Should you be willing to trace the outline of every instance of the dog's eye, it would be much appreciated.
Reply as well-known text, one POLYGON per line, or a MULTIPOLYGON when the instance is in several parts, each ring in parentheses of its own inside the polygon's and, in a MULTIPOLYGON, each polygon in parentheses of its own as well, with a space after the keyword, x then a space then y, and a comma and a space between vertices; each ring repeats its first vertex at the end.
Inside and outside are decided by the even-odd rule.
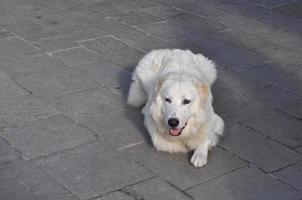
POLYGON ((167 98, 165 98, 165 101, 169 103, 171 103, 171 99, 167 98))
POLYGON ((191 101, 192 100, 184 99, 183 102, 184 105, 189 104, 191 101))

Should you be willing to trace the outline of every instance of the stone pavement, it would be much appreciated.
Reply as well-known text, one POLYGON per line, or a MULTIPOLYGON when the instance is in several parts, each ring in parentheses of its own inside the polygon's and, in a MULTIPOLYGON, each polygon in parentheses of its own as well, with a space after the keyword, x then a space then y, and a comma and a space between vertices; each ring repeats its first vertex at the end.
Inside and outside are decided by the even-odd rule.
POLYGON ((215 200, 247 200, 251 199, 290 200, 302 200, 302 2, 293 0, 93 0, 1 0, 0 11, 0 200, 160 200, 178 199, 215 200), (176 48, 189 49, 197 53, 201 52, 217 63, 219 75, 213 88, 215 109, 226 121, 225 136, 218 147, 211 151, 208 164, 204 168, 196 169, 189 164, 188 155, 156 152, 152 146, 142 122, 140 110, 128 108, 124 103, 129 85, 131 72, 140 58, 148 51, 159 48, 176 48))

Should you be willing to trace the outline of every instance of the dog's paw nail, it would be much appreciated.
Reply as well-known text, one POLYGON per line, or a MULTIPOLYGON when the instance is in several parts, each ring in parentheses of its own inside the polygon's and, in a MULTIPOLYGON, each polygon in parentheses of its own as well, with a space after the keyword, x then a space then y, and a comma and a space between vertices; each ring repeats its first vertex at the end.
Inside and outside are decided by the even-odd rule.
POLYGON ((194 167, 204 167, 202 166, 206 165, 207 161, 207 156, 199 154, 200 155, 196 155, 194 154, 191 159, 191 163, 192 163, 194 167))

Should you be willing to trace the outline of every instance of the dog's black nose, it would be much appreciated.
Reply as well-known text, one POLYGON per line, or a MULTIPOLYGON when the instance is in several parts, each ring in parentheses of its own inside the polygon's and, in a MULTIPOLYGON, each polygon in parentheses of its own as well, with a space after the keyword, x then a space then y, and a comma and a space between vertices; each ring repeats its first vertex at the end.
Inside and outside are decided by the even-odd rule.
POLYGON ((173 128, 177 127, 179 124, 179 120, 176 118, 170 118, 168 121, 168 125, 173 128))

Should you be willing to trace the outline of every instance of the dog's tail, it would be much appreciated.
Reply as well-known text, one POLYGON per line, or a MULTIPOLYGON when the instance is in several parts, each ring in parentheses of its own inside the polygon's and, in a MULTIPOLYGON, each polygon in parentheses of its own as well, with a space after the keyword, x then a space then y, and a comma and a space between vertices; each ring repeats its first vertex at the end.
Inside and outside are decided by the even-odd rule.
POLYGON ((143 88, 139 79, 137 77, 135 72, 132 78, 132 81, 129 92, 127 102, 128 105, 135 107, 140 107, 144 105, 144 104, 147 100, 147 95, 143 88))

